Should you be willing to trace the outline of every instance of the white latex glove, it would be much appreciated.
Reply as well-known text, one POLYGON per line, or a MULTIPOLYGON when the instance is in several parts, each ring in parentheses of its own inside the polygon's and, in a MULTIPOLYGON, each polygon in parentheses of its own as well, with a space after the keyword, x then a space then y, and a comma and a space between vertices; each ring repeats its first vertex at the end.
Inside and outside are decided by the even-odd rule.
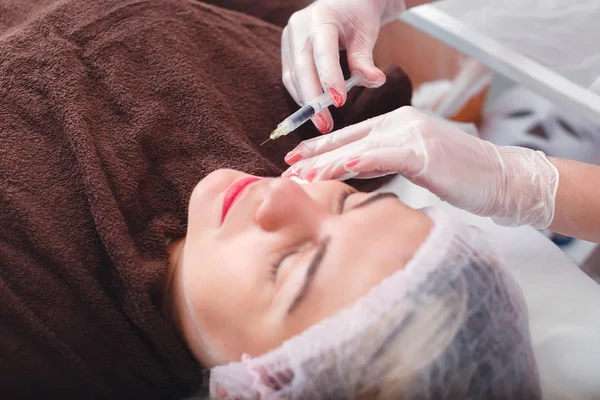
MULTIPOLYGON (((282 34, 282 78, 285 86, 291 95, 299 105, 304 105, 325 92, 330 94, 334 105, 338 108, 345 103, 347 97, 343 75, 339 60, 340 46, 346 49, 350 69, 352 73, 360 73, 364 80, 363 85, 367 87, 377 87, 382 85, 386 78, 384 73, 373 65, 373 48, 381 26, 397 17, 405 8, 404 0, 319 0, 304 9, 293 14, 282 34)), ((325 110, 312 118, 316 127, 323 133, 329 132, 334 127, 330 112, 325 110)))
POLYGON ((330 179, 369 178, 395 173, 399 173, 416 184, 429 190, 448 203, 478 215, 492 217, 497 224, 510 226, 531 225, 537 228, 546 228, 553 220, 556 191, 558 186, 558 171, 547 159, 543 152, 517 147, 501 147, 467 134, 442 121, 426 115, 411 107, 404 107, 385 115, 368 120, 333 133, 303 142, 286 156, 286 161, 293 165, 282 175, 299 177, 310 181, 330 179))

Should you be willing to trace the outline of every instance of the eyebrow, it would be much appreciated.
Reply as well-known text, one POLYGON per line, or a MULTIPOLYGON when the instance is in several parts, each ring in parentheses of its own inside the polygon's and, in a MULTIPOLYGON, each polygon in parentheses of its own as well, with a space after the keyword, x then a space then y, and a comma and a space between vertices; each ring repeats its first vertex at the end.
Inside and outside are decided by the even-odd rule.
POLYGON ((381 192, 372 196, 361 202, 353 207, 352 206, 352 210, 355 210, 359 208, 364 207, 378 201, 390 198, 394 198, 394 199, 398 200, 398 196, 393 193, 389 192, 381 192))
POLYGON ((329 238, 326 238, 320 243, 316 253, 308 267, 305 276, 304 281, 300 289, 297 293, 294 299, 290 305, 286 314, 290 314, 297 306, 307 293, 309 286, 313 279, 318 269, 321 264, 327 249, 329 238))

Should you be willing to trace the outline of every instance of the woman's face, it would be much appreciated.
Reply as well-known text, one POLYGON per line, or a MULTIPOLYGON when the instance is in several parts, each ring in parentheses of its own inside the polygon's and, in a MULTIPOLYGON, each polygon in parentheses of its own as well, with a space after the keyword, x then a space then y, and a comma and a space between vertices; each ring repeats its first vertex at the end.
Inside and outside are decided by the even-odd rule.
POLYGON ((382 280, 407 263, 430 230, 432 223, 427 216, 404 205, 392 195, 360 193, 340 182, 330 181, 301 185, 285 178, 256 178, 234 170, 219 170, 209 175, 196 186, 190 201, 187 237, 171 246, 172 271, 169 286, 170 310, 184 339, 198 359, 206 366, 238 361, 243 353, 258 356, 354 302, 382 280))

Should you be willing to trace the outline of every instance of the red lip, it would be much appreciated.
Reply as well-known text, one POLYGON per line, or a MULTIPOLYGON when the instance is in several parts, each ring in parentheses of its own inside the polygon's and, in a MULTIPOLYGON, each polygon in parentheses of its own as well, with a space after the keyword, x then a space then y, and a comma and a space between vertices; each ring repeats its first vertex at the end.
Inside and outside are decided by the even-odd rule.
POLYGON ((221 222, 223 222, 227 214, 236 200, 237 200, 247 186, 261 179, 260 178, 254 177, 247 177, 239 180, 232 184, 227 190, 224 197, 222 211, 222 215, 221 222))

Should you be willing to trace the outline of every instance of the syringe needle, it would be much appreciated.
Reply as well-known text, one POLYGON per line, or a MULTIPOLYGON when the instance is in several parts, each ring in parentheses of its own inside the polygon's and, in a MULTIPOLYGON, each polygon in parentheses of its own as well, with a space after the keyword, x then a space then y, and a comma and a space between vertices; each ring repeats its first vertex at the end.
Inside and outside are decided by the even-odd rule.
POLYGON ((265 144, 270 140, 271 140, 270 136, 269 138, 267 138, 264 142, 260 144, 260 148, 261 147, 265 144))

